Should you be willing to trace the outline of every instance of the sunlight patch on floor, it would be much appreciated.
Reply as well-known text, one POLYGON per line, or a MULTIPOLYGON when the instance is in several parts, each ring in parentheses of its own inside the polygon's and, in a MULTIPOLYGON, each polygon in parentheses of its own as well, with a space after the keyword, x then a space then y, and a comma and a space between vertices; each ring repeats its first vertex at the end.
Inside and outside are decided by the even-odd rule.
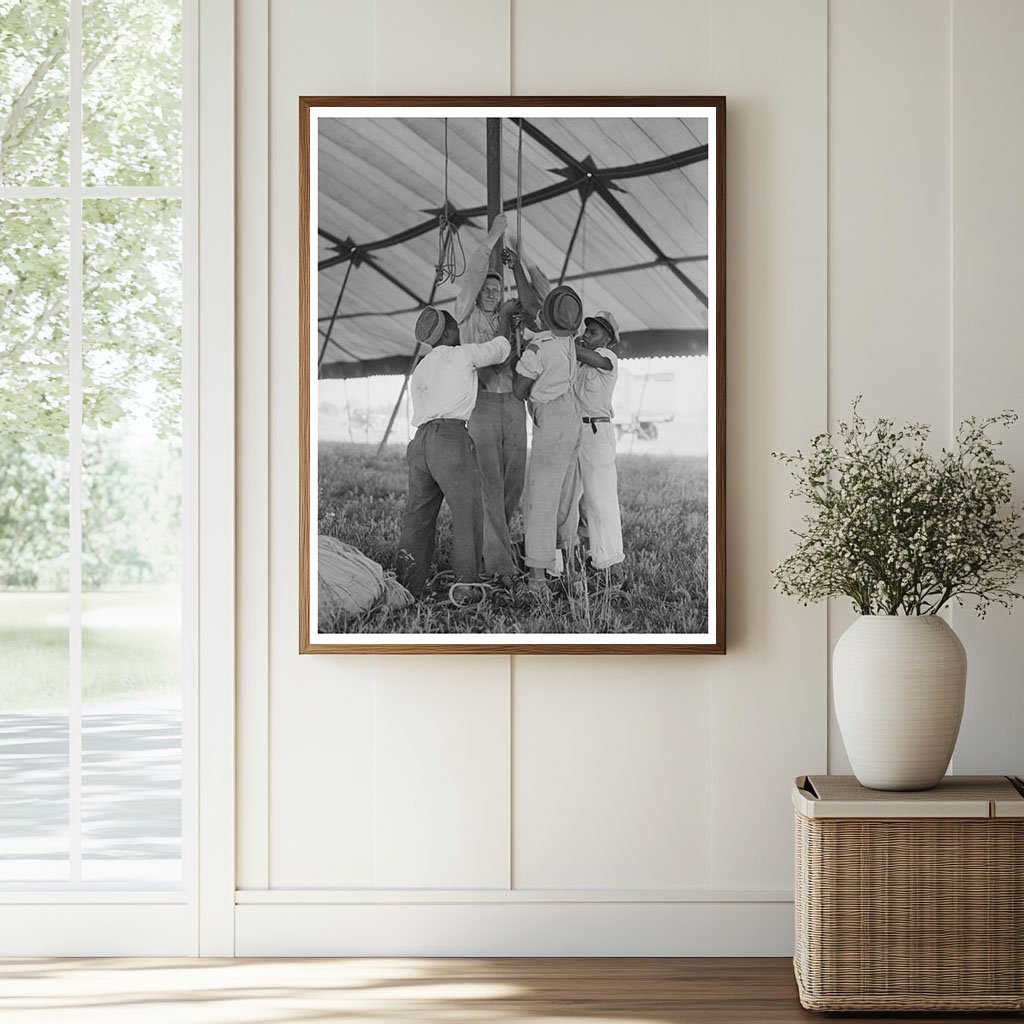
POLYGON ((660 1024, 660 1017, 593 1013, 594 1003, 574 1013, 576 999, 591 1001, 584 988, 574 999, 555 998, 544 986, 503 979, 504 971, 485 961, 345 959, 262 960, 115 958, 89 959, 23 959, 0 960, 0 1018, 4 1024, 273 1024, 345 1021, 354 1024, 444 1024, 660 1024))

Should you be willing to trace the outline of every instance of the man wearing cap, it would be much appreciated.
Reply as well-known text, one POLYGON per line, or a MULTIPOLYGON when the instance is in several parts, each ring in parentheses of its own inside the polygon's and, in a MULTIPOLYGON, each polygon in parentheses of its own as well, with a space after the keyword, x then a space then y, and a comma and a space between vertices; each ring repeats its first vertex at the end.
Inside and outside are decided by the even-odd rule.
POLYGON ((459 325, 451 314, 428 306, 421 312, 415 327, 416 342, 432 347, 415 368, 409 380, 413 411, 411 422, 417 429, 407 449, 408 491, 397 557, 398 580, 417 598, 421 595, 433 556, 436 537, 436 524, 442 501, 448 502, 452 517, 453 569, 459 582, 475 582, 479 576, 482 540, 479 469, 467 425, 477 399, 477 369, 500 363, 508 357, 511 345, 502 335, 474 345, 460 345, 459 325))
MULTIPOLYGON (((498 576, 512 576, 518 571, 512 552, 509 528, 523 491, 525 474, 527 437, 524 405, 513 396, 511 362, 506 362, 480 369, 478 376, 479 397, 470 420, 469 430, 475 444, 481 477, 483 520, 483 565, 486 572, 498 576)), ((481 344, 502 333, 501 316, 509 316, 516 302, 501 303, 503 287, 502 274, 488 269, 491 250, 502 238, 507 226, 505 214, 496 217, 482 244, 469 258, 455 309, 463 345, 481 344)), ((528 316, 534 315, 540 305, 536 281, 528 279, 519 259, 514 257, 511 264, 518 291, 520 308, 528 316)))
POLYGON ((534 336, 516 365, 513 385, 516 396, 530 399, 534 428, 525 488, 524 513, 526 540, 526 559, 532 588, 542 587, 548 570, 555 571, 558 548, 573 548, 578 524, 578 500, 574 502, 575 469, 582 425, 574 392, 577 358, 573 337, 582 317, 582 303, 574 290, 565 285, 552 290, 545 299, 542 314, 547 329, 534 336))
POLYGON ((576 503, 582 498, 590 549, 590 564, 597 570, 608 570, 612 579, 620 584, 624 581, 621 518, 617 489, 616 452, 616 436, 613 418, 612 398, 617 378, 618 360, 613 350, 619 343, 618 324, 609 311, 600 311, 584 320, 586 329, 581 339, 576 342, 576 354, 579 364, 574 386, 582 423, 582 434, 578 457, 578 471, 575 485, 576 503))

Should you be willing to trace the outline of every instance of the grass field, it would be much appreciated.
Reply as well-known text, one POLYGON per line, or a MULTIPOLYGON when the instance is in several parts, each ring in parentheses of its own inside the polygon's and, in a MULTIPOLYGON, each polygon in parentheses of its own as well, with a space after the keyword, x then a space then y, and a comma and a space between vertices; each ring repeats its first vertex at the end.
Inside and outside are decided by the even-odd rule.
MULTIPOLYGON (((328 631, 346 633, 706 633, 708 617, 706 460, 699 458, 619 454, 617 459, 626 567, 631 586, 625 594, 606 590, 598 576, 576 597, 537 598, 522 586, 491 591, 485 603, 472 609, 457 609, 447 601, 447 582, 443 570, 450 566, 451 534, 446 505, 442 510, 435 563, 435 594, 398 612, 380 608, 356 619, 335 622, 328 631)), ((324 442, 319 451, 319 532, 350 543, 389 570, 393 568, 405 498, 407 474, 403 450, 396 446, 377 457, 375 446, 324 442)), ((513 536, 521 536, 521 522, 513 523, 513 536)))
MULTIPOLYGON (((84 702, 95 703, 181 693, 181 661, 179 643, 180 595, 171 589, 92 593, 83 595, 82 677, 84 702)), ((68 706, 68 598, 63 593, 0 591, 0 710, 68 706)))

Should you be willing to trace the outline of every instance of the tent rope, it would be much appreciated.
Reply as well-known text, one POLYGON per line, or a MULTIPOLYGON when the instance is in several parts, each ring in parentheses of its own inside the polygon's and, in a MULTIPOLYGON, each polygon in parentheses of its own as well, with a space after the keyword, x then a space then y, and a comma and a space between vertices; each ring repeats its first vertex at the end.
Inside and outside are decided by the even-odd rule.
POLYGON ((438 217, 438 257, 435 269, 435 283, 440 284, 457 280, 466 272, 466 258, 457 225, 453 224, 450 218, 450 207, 448 193, 449 160, 448 139, 448 118, 444 118, 444 179, 443 202, 438 217))
POLYGON ((522 212, 523 202, 522 179, 523 139, 522 121, 518 127, 518 147, 516 185, 516 215, 515 252, 507 245, 502 251, 502 264, 511 267, 514 256, 521 255, 523 250, 522 235, 522 212))

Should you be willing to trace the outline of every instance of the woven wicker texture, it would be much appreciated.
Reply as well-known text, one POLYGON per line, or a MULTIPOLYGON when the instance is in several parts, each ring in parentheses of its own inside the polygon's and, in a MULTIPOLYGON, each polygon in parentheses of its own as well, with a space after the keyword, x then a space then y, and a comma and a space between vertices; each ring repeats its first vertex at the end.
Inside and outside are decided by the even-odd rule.
POLYGON ((947 777, 935 788, 922 791, 883 791, 868 789, 860 785, 854 776, 826 776, 817 775, 807 777, 815 792, 821 800, 853 800, 905 802, 967 800, 987 801, 1023 799, 1009 779, 989 776, 965 776, 947 777))
MULTIPOLYGON (((1024 819, 812 819, 796 813, 796 951, 794 964, 802 1005, 807 1009, 831 1011, 1024 1009, 1024 819)), ((974 780, 959 780, 970 788, 974 780)))

